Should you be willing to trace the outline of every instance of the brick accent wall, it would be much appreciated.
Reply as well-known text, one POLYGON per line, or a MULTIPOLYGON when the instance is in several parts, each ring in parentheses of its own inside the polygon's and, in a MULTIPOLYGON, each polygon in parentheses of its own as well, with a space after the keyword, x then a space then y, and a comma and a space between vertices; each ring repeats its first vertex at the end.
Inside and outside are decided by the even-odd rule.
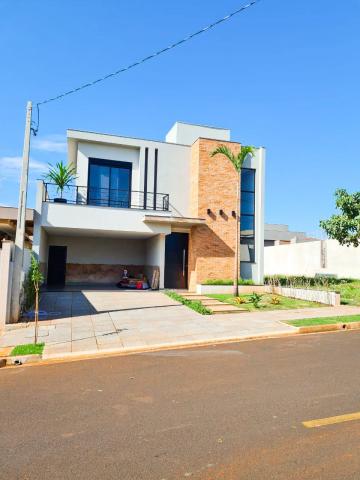
POLYGON ((189 239, 189 289, 194 290, 197 284, 209 279, 233 277, 233 263, 235 248, 236 219, 232 215, 232 211, 236 209, 237 187, 238 176, 231 162, 221 154, 211 158, 210 153, 220 144, 226 144, 236 155, 242 146, 238 143, 199 138, 192 146, 191 159, 191 200, 192 216, 206 219, 206 225, 200 225, 192 228, 189 239), (207 208, 211 208, 211 215, 207 214, 207 208), (224 214, 220 215, 218 210, 223 210, 224 214))

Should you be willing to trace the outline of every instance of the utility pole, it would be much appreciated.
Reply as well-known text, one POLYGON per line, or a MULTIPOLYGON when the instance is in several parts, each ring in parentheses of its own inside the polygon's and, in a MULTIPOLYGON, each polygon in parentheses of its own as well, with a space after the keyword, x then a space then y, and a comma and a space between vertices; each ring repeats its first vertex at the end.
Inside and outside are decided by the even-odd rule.
POLYGON ((26 213, 27 195, 29 164, 31 128, 32 114, 32 102, 28 100, 26 111, 26 119, 24 140, 22 168, 20 184, 16 231, 14 255, 14 262, 12 284, 11 307, 11 321, 16 323, 19 319, 20 313, 20 301, 23 279, 22 270, 23 266, 24 248, 26 213))

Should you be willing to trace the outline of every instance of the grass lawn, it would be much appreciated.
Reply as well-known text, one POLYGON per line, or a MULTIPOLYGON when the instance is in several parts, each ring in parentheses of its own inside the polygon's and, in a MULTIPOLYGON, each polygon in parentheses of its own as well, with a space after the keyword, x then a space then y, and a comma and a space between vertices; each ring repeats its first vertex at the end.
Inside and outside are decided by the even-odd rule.
POLYGON ((356 322, 360 321, 360 315, 352 315, 348 316, 340 316, 312 318, 302 319, 294 321, 290 321, 286 322, 290 325, 298 327, 304 326, 321 325, 329 324, 344 323, 356 322))
POLYGON ((240 295, 239 297, 244 299, 246 303, 238 304, 234 304, 234 296, 231 294, 209 294, 208 297, 217 299, 222 302, 231 304, 249 311, 256 311, 263 310, 261 311, 274 310, 297 309, 315 307, 321 307, 325 306, 325 305, 314 302, 290 298, 277 295, 267 294, 263 294, 258 308, 254 307, 254 305, 248 301, 251 295, 240 295), (280 300, 280 304, 272 304, 271 302, 274 297, 280 300))
MULTIPOLYGON (((353 280, 355 281, 350 281, 346 283, 340 284, 334 286, 334 290, 341 294, 341 304, 352 305, 360 305, 360 280, 353 280)), ((332 291, 332 286, 328 288, 332 291)))
POLYGON ((12 356, 28 355, 35 354, 42 354, 44 347, 45 343, 40 343, 38 344, 30 344, 18 345, 14 347, 10 354, 12 356))
POLYGON ((205 315, 211 315, 212 311, 205 306, 199 301, 186 299, 177 293, 173 291, 169 290, 165 290, 165 294, 174 300, 179 302, 200 314, 205 315))

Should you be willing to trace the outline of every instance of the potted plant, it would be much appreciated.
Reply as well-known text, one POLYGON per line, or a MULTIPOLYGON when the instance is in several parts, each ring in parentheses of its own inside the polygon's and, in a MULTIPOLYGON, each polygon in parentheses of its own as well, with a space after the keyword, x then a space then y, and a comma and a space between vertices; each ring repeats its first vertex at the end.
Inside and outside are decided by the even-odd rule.
POLYGON ((60 197, 54 198, 54 202, 61 203, 67 203, 67 199, 63 198, 63 191, 65 187, 69 187, 72 182, 76 179, 76 170, 73 164, 65 165, 62 160, 61 162, 56 163, 55 167, 49 164, 49 172, 43 177, 47 180, 57 186, 57 191, 60 192, 60 197))

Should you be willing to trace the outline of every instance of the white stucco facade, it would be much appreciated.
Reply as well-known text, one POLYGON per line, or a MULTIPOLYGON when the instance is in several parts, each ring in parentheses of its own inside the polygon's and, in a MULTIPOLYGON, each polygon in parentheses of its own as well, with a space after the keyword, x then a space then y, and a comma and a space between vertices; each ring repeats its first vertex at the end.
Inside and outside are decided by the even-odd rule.
MULTIPOLYGON (((50 246, 65 246, 67 250, 67 264, 72 266, 97 265, 106 270, 106 265, 116 267, 130 264, 141 267, 149 276, 155 267, 160 270, 160 288, 164 287, 164 274, 166 266, 166 238, 173 233, 190 233, 192 228, 207 219, 191 218, 191 186, 192 178, 191 165, 192 143, 201 136, 227 142, 230 138, 230 131, 226 129, 186 124, 179 122, 168 132, 165 142, 73 130, 68 130, 68 162, 76 167, 76 193, 68 203, 53 202, 43 184, 39 181, 34 219, 34 230, 33 249, 47 274, 49 250, 50 246), (119 208, 90 204, 88 197, 89 165, 93 159, 100 162, 122 162, 131 166, 131 200, 129 208, 119 208), (168 209, 165 201, 163 210, 158 205, 154 211, 152 202, 154 191, 160 199, 168 198, 168 209), (150 199, 144 206, 145 190, 150 199)), ((241 263, 241 276, 261 284, 263 272, 265 148, 258 148, 254 157, 246 161, 244 167, 256 170, 255 183, 255 263, 241 263)))

